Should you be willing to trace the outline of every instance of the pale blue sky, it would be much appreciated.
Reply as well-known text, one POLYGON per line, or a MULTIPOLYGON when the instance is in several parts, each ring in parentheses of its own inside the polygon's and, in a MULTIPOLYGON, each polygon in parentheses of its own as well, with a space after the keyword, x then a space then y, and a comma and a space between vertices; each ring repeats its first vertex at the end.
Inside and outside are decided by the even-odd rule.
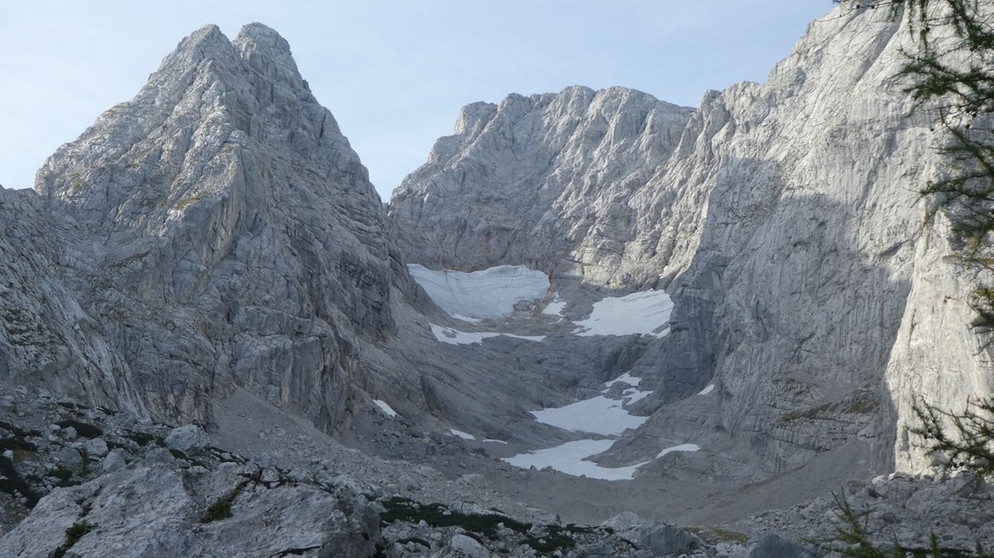
POLYGON ((2 2, 0 21, 0 183, 6 187, 31 187, 35 171, 58 146, 76 138, 102 111, 131 98, 183 37, 206 23, 216 23, 232 39, 242 24, 257 20, 274 28, 289 41, 300 71, 321 103, 330 109, 370 172, 371 179, 385 200, 405 175, 424 162, 435 138, 450 134, 460 107, 474 101, 498 102, 509 93, 531 94, 559 91, 570 84, 600 88, 618 85, 636 88, 673 103, 695 107, 704 92, 745 80, 764 81, 772 64, 787 55, 810 21, 833 8, 831 0, 375 0, 332 1, 192 0, 153 2, 126 0, 2 2))

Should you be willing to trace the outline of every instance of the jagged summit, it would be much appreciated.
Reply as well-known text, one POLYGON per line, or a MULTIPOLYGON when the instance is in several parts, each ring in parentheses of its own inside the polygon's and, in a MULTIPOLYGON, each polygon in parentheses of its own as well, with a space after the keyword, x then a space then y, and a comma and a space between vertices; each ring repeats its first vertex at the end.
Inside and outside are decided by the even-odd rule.
MULTIPOLYGON (((893 77, 910 39, 885 10, 858 10, 819 20, 764 84, 742 84, 706 95, 698 109, 676 107, 634 90, 583 88, 470 105, 384 209, 332 115, 314 100, 283 39, 265 25, 249 24, 232 42, 211 25, 184 39, 134 99, 108 110, 87 132, 52 156, 38 175, 38 192, 0 192, 0 440, 0 529, 28 514, 24 507, 45 494, 27 520, 0 540, 2 555, 52 554, 64 540, 77 553, 167 554, 354 555, 533 555, 549 541, 566 539, 568 555, 803 555, 804 548, 755 540, 770 531, 810 540, 831 529, 830 499, 805 507, 797 502, 845 486, 855 504, 885 505, 888 537, 914 541, 934 524, 928 513, 954 502, 951 492, 899 477, 850 482, 899 469, 925 471, 930 458, 909 431, 916 396, 951 410, 971 395, 990 392, 990 352, 969 327, 971 285, 956 263, 943 213, 927 224, 915 190, 949 163, 933 148, 936 138, 893 77), (633 515, 707 526, 774 509, 713 542, 633 515), (498 508, 517 517, 478 539, 476 512, 489 523, 498 508), (573 529, 569 522, 604 522, 605 530, 573 529)), ((942 520, 972 533, 987 520, 958 502, 942 520)))
MULTIPOLYGON (((249 24, 230 42, 216 26, 205 26, 184 39, 132 100, 115 106, 73 142, 62 146, 39 171, 35 187, 69 233, 62 259, 70 264, 66 274, 85 313, 101 326, 99 334, 128 364, 109 374, 131 377, 147 399, 141 406, 156 416, 210 421, 211 397, 225 394, 235 382, 329 426, 339 424, 357 381, 349 377, 358 363, 343 355, 365 340, 372 342, 390 337, 394 329, 393 297, 412 289, 385 234, 385 214, 366 171, 329 111, 317 102, 296 69, 287 41, 265 25, 249 24), (287 364, 273 369, 274 358, 287 364)), ((115 405, 114 394, 100 398, 100 404, 115 405)))
POLYGON ((36 189, 47 196, 73 201, 85 212, 97 213, 92 220, 99 221, 103 206, 133 202, 166 209, 218 194, 220 184, 195 184, 208 163, 235 172, 244 148, 269 150, 270 155, 292 159, 321 177, 356 178, 364 194, 373 192, 366 171, 340 131, 333 116, 317 103, 293 62, 287 42, 274 31, 262 24, 249 24, 232 43, 214 26, 205 26, 184 39, 134 99, 105 113, 76 141, 61 148, 42 168, 36 181, 36 189))

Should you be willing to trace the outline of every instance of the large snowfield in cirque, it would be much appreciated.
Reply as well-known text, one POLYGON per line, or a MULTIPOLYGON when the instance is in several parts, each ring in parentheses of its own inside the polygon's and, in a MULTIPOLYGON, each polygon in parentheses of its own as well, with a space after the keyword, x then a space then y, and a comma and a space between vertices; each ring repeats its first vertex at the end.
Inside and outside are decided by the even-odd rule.
MULTIPOLYGON (((640 379, 627 374, 605 383, 601 394, 560 407, 531 411, 536 421, 576 433, 587 434, 588 438, 508 457, 504 460, 518 467, 551 468, 568 474, 608 480, 632 479, 637 469, 646 463, 614 468, 600 466, 587 459, 609 449, 618 435, 645 422, 646 417, 631 414, 626 406, 652 394, 638 389, 640 379), (621 391, 609 389, 619 381, 625 386, 621 391)), ((471 273, 446 270, 437 271, 414 264, 408 266, 412 276, 438 306, 454 318, 469 322, 468 327, 479 330, 483 319, 497 320, 511 317, 521 302, 529 302, 526 306, 541 313, 561 316, 569 301, 550 291, 550 282, 545 273, 522 266, 501 266, 471 273)), ((648 335, 659 338, 666 335, 673 303, 665 291, 642 291, 619 297, 606 297, 594 303, 590 316, 574 323, 573 334, 581 336, 610 335, 648 335)), ((465 331, 431 324, 432 333, 440 343, 464 345, 482 343, 484 339, 504 335, 542 342, 543 336, 519 336, 497 331, 465 331)), ((673 451, 695 451, 699 448, 694 443, 662 448, 657 457, 673 451)))

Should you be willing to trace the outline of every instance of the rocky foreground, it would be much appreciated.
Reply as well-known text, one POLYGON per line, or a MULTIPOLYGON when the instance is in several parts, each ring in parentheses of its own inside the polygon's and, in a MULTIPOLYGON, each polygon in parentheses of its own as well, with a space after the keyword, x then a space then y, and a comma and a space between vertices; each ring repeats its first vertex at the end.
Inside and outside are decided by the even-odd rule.
MULTIPOLYGON (((508 498, 491 487, 494 476, 515 474, 507 465, 480 466, 479 472, 444 473, 431 465, 373 458, 336 442, 304 422, 260 402, 231 401, 232 414, 209 434, 197 425, 171 427, 106 409, 87 408, 69 400, 6 391, 0 400, 6 416, 0 427, 0 555, 5 556, 260 556, 633 556, 760 557, 815 556, 817 542, 832 540, 840 523, 836 499, 828 497, 734 521, 681 526, 624 512, 594 525, 575 524, 508 498), (247 427, 248 419, 266 418, 266 428, 247 427)), ((867 481, 851 481, 836 491, 855 510, 869 512, 869 532, 882 548, 896 540, 906 548, 928 549, 930 532, 937 535, 942 548, 966 551, 994 545, 994 489, 982 482, 977 488, 966 478, 948 479, 894 475, 867 481)), ((467 464, 482 458, 464 445, 430 438, 424 441, 467 464)), ((739 493, 738 499, 765 499, 766 487, 759 485, 739 493)))

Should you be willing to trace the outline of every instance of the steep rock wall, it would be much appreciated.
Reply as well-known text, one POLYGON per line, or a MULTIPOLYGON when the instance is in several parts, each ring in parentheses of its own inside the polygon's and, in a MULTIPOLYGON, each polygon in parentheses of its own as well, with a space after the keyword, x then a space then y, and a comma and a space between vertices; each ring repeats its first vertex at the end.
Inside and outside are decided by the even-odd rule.
MULTIPOLYGON (((848 451, 847 465, 865 472, 921 467, 905 431, 911 421, 909 401, 919 396, 955 409, 965 393, 989 393, 990 364, 967 326, 972 316, 962 301, 969 284, 945 258, 950 254, 945 229, 927 224, 918 191, 941 167, 941 136, 931 130, 928 112, 914 112, 897 74, 911 41, 901 14, 842 6, 811 25, 791 56, 775 66, 765 84, 742 84, 706 95, 695 113, 673 110, 665 133, 647 138, 657 156, 622 159, 627 165, 614 181, 596 182, 593 177, 616 162, 590 143, 584 155, 558 159, 560 165, 543 174, 549 152, 566 153, 555 141, 527 151, 515 151, 517 143, 555 138, 559 119, 543 120, 509 110, 524 98, 511 97, 499 106, 472 105, 463 112, 454 137, 440 139, 428 163, 405 180, 391 202, 390 216, 414 238, 427 238, 424 249, 412 252, 425 264, 472 268, 495 263, 524 264, 577 276, 592 284, 624 288, 667 287, 676 301, 671 334, 634 366, 658 392, 639 404, 652 419, 603 457, 606 462, 631 464, 651 457, 663 447, 690 441, 702 446, 701 453, 673 455, 650 472, 681 469, 709 476, 764 478, 826 456, 848 451), (437 232, 441 214, 474 223, 501 218, 502 238, 530 238, 554 217, 591 226, 550 229, 540 252, 519 249, 512 242, 490 243, 483 227, 437 232), (532 184, 547 184, 550 176, 587 176, 582 185, 565 183, 540 207, 526 212, 515 205, 523 198, 537 204, 532 184), (581 200, 593 216, 587 220, 565 210, 562 200, 581 200), (497 196, 511 211, 496 212, 479 196, 497 196), (542 179, 488 181, 486 177, 515 177, 523 174, 542 179), (706 398, 695 392, 712 381, 718 388, 706 398)), ((560 119, 572 122, 588 113, 585 105, 563 104, 576 110, 560 119)), ((639 97, 643 94, 607 89, 594 97, 639 97)), ((642 112, 615 115, 615 121, 638 121, 642 112)), ((572 88, 551 98, 561 101, 577 94, 572 88)))
POLYGON ((414 288, 385 237, 384 212, 363 167, 329 112, 318 104, 297 72, 286 41, 266 26, 251 23, 231 42, 214 26, 205 27, 184 40, 132 101, 118 105, 103 115, 79 139, 60 148, 39 172, 36 187, 51 214, 66 222, 66 272, 85 312, 98 321, 126 364, 124 373, 133 376, 147 409, 159 418, 209 420, 210 401, 238 383, 328 428, 339 425, 347 413, 348 401, 359 381, 359 343, 384 343, 396 330, 392 307, 414 288))
POLYGON ((476 270, 506 263, 527 264, 551 273, 608 284, 625 281, 617 272, 626 245, 637 236, 636 214, 628 199, 672 155, 692 110, 659 101, 644 93, 620 87, 596 91, 582 87, 570 87, 557 94, 508 97, 498 105, 478 103, 465 107, 460 113, 454 135, 439 139, 425 165, 407 177, 391 199, 389 214, 411 243, 406 251, 418 264, 476 270))

